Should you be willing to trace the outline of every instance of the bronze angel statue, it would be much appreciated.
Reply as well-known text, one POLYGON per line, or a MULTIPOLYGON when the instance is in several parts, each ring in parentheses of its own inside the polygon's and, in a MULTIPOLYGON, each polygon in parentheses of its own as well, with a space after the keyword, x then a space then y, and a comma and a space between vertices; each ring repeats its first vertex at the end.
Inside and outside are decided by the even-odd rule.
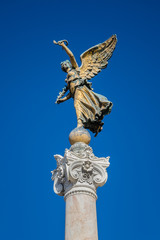
POLYGON ((68 74, 65 80, 67 85, 60 94, 57 99, 56 103, 60 103, 72 98, 74 99, 74 106, 76 111, 77 119, 77 127, 83 127, 88 129, 97 135, 102 129, 103 124, 102 120, 104 116, 110 113, 113 105, 107 98, 101 95, 94 92, 92 88, 92 83, 87 81, 91 79, 96 75, 103 69, 107 67, 108 61, 111 57, 115 48, 117 41, 116 35, 112 35, 108 40, 93 47, 84 52, 80 57, 82 63, 80 67, 79 67, 73 54, 67 46, 68 44, 67 40, 57 41, 59 42, 53 41, 55 45, 56 43, 63 48, 69 56, 70 60, 71 61, 67 60, 61 63, 61 69, 68 74), (68 95, 64 96, 67 91, 69 91, 68 95))

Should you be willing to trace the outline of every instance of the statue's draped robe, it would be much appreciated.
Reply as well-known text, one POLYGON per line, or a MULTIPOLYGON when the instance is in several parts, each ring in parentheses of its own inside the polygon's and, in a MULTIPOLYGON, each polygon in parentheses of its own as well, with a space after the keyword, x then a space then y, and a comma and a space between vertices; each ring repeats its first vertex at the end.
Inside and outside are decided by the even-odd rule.
POLYGON ((105 97, 99 94, 95 93, 91 90, 85 85, 76 88, 74 96, 74 106, 76 110, 77 118, 81 120, 83 123, 84 127, 89 129, 94 133, 98 133, 102 128, 103 123, 102 122, 103 117, 111 112, 112 106, 113 104, 105 97))
POLYGON ((91 131, 96 134, 102 130, 103 123, 102 121, 103 117, 111 112, 112 106, 113 104, 105 97, 99 94, 93 92, 91 86, 92 84, 86 80, 82 80, 79 76, 78 72, 74 69, 72 69, 68 74, 68 75, 65 81, 67 82, 69 88, 73 98, 74 98, 74 106, 76 110, 77 120, 78 122, 82 122, 83 126, 91 131))

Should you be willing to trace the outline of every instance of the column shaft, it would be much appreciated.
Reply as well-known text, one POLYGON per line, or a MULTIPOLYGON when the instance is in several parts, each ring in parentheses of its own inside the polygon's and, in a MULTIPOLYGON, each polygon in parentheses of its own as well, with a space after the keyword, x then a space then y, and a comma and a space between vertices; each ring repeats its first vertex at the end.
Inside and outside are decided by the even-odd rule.
POLYGON ((97 228, 97 224, 96 203, 96 199, 93 197, 89 195, 85 194, 81 194, 71 195, 67 197, 66 202, 66 206, 65 227, 65 240, 98 240, 97 228))

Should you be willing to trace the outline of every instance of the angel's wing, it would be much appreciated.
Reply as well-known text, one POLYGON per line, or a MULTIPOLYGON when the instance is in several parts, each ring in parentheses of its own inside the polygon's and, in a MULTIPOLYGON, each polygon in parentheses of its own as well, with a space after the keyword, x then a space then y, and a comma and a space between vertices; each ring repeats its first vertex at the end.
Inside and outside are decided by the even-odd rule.
POLYGON ((86 51, 80 56, 82 64, 79 70, 80 70, 79 74, 82 79, 88 79, 88 80, 92 78, 100 72, 101 70, 102 69, 107 67, 108 61, 111 57, 114 50, 117 42, 117 38, 116 35, 112 35, 109 39, 104 42, 97 45, 91 48, 86 51))

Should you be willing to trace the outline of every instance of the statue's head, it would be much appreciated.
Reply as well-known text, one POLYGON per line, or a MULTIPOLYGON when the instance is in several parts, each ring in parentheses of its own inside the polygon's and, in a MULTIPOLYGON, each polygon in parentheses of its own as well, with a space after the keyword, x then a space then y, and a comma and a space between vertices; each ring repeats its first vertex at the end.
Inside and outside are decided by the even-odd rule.
POLYGON ((68 70, 72 68, 72 66, 69 60, 65 60, 67 61, 61 62, 61 68, 64 72, 68 72, 68 70))

